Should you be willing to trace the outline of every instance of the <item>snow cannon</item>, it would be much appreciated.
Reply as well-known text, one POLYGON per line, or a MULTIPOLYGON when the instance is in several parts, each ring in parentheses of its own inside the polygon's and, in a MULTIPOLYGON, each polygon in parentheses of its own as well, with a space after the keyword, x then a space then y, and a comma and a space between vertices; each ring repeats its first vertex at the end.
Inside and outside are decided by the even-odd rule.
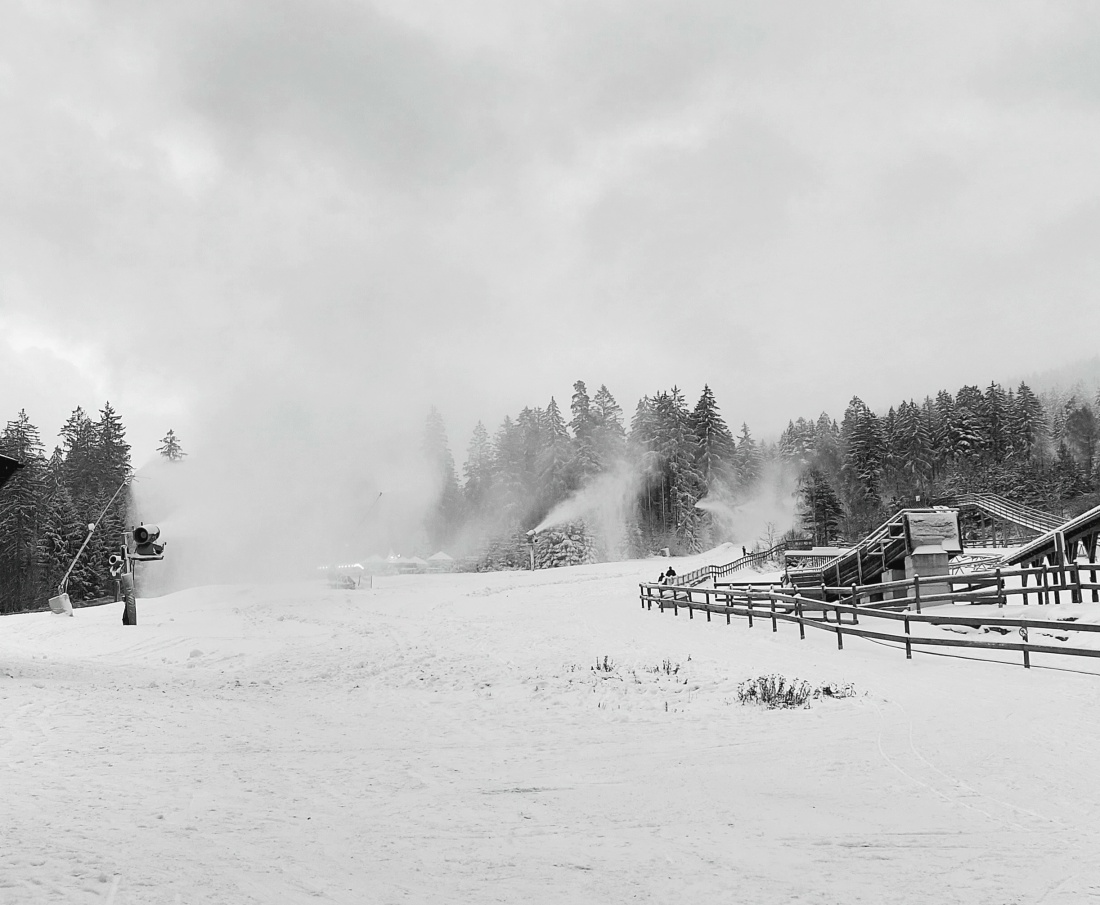
POLYGON ((142 524, 132 529, 132 535, 136 547, 134 552, 130 555, 130 559, 143 561, 152 560, 162 560, 165 543, 157 543, 160 536, 159 526, 142 524))
POLYGON ((532 571, 536 570, 535 548, 537 529, 530 529, 526 534, 530 560, 530 570, 532 571))

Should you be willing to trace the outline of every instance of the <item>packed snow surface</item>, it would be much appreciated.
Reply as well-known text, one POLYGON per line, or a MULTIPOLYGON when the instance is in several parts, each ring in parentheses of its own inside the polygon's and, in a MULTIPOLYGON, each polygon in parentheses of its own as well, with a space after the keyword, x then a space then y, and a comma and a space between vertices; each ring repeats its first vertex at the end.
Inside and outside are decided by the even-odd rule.
MULTIPOLYGON (((0 903, 569 903, 666 902, 822 903, 1080 903, 1100 895, 1100 782, 1100 680, 1092 660, 1034 656, 1034 668, 917 652, 912 661, 890 646, 817 632, 800 641, 794 625, 696 618, 641 609, 636 583, 655 580, 666 559, 536 572, 385 577, 357 590, 332 590, 320 584, 206 587, 139 602, 139 626, 121 626, 121 604, 77 611, 74 618, 37 614, 0 618, 0 903), (808 709, 768 710, 737 702, 741 681, 769 673, 856 687, 854 698, 815 700, 808 709)), ((674 560, 681 574, 705 561, 674 560)))

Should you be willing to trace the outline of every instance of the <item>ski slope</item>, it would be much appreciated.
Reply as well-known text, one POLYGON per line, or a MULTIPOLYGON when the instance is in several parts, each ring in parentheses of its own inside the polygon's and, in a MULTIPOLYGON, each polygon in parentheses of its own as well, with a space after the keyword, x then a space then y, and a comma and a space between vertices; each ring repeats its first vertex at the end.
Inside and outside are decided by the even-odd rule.
MULTIPOLYGON (((208 587, 139 602, 139 626, 121 626, 121 604, 77 611, 75 619, 36 614, 0 618, 0 762, 3 772, 0 903, 21 903, 544 903, 709 901, 767 903, 1078 903, 1100 894, 1100 800, 1094 754, 1100 747, 1100 675, 916 654, 912 663, 891 649, 850 638, 841 653, 827 634, 799 642, 794 627, 713 623, 643 611, 637 601, 637 582, 655 579, 666 559, 537 572, 386 577, 372 589, 337 591, 313 584, 208 587), (766 711, 738 705, 735 688, 742 679, 773 671, 818 682, 853 682, 860 694, 795 711, 766 711)), ((730 559, 729 549, 674 562, 677 572, 730 559)))

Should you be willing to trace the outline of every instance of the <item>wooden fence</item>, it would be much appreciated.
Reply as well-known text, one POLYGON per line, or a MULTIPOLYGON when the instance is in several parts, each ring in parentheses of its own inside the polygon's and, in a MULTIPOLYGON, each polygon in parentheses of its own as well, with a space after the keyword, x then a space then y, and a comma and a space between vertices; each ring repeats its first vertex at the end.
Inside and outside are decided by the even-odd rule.
POLYGON ((722 566, 708 565, 684 574, 675 576, 667 582, 666 586, 680 587, 697 585, 709 579, 719 579, 742 569, 753 567, 773 560, 786 550, 788 546, 784 541, 767 550, 751 553, 722 566))
POLYGON ((999 618, 959 615, 936 607, 961 602, 1002 607, 1014 596, 1021 595, 1025 605, 1032 594, 1039 605, 1060 603, 1063 594, 1080 603, 1087 591, 1094 602, 1100 600, 1096 569, 1071 563, 1063 567, 1017 569, 901 581, 850 588, 821 587, 822 599, 816 599, 806 590, 756 584, 730 585, 712 589, 644 583, 640 585, 641 607, 651 611, 655 603, 661 612, 671 608, 675 616, 684 608, 693 620, 696 611, 705 613, 708 623, 714 615, 725 615, 728 625, 733 616, 746 617, 751 628, 757 619, 769 620, 774 633, 780 622, 797 623, 802 640, 808 627, 835 633, 840 650, 845 634, 902 645, 911 660, 913 645, 1022 653, 1024 668, 1030 668, 1031 653, 1100 658, 1100 649, 1029 642, 1029 633, 1057 633, 1057 640, 1068 640, 1072 633, 1100 633, 1100 625, 1062 619, 999 618), (989 641, 972 638, 914 634, 913 626, 987 628, 1004 633, 1016 629, 1021 641, 989 641), (1037 587, 1029 588, 1025 582, 1034 575, 1037 587), (1081 572, 1088 571, 1091 581, 1083 581, 1081 572), (831 601, 825 598, 836 594, 845 595, 831 601))

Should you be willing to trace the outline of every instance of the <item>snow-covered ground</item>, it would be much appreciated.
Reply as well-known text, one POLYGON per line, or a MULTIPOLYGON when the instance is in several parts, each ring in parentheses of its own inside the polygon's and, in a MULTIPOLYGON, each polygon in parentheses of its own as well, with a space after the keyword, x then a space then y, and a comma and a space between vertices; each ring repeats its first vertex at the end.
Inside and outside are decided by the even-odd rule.
MULTIPOLYGON (((636 582, 654 580, 666 561, 654 560, 528 573, 386 577, 359 591, 336 591, 315 584, 209 587, 139 602, 139 626, 121 626, 121 604, 77 611, 74 618, 37 614, 0 618, 0 903, 234 903, 738 902, 751 903, 1081 903, 1100 896, 1100 769, 1100 679, 1093 661, 1034 657, 1034 669, 917 652, 912 663, 892 647, 815 632, 801 642, 793 625, 715 621, 640 609, 636 582), (772 671, 820 682, 851 682, 857 697, 817 701, 807 710, 766 711, 737 703, 738 682, 772 671)), ((703 560, 674 561, 682 573, 703 560)))

